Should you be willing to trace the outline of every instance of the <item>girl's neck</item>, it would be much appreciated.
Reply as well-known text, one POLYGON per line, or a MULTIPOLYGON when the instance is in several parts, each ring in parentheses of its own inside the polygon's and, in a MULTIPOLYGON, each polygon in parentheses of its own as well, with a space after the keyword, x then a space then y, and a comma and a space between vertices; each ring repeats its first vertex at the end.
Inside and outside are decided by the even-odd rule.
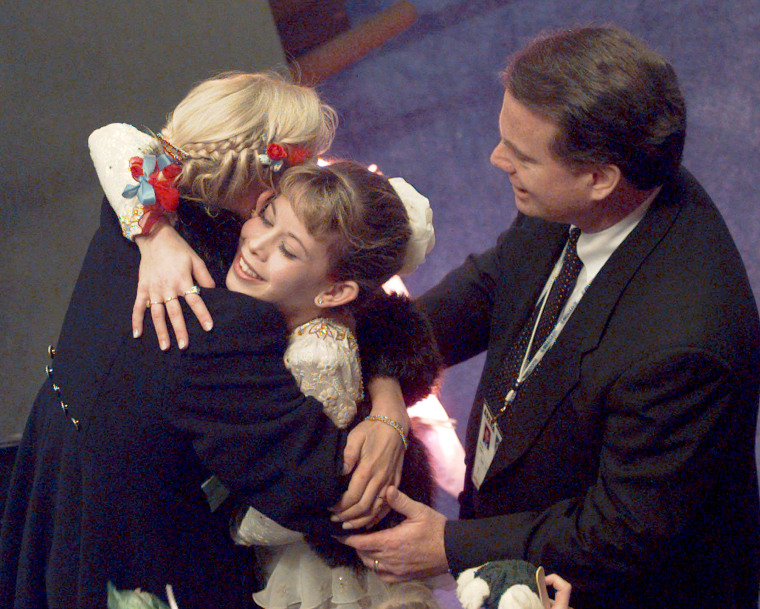
POLYGON ((329 319, 337 322, 347 327, 353 332, 355 331, 355 318, 344 306, 337 308, 327 308, 322 310, 319 314, 307 319, 300 319, 300 321, 295 319, 287 319, 286 321, 290 332, 292 332, 298 327, 304 324, 319 318, 329 319))

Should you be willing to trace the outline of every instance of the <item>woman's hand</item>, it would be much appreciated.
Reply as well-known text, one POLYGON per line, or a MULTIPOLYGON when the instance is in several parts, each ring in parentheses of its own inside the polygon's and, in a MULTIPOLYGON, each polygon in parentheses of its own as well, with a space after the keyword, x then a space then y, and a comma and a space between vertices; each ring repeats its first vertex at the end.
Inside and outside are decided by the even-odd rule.
MULTIPOLYGON (((360 422, 350 433, 344 453, 344 473, 353 472, 347 491, 334 508, 333 521, 342 522, 345 529, 353 529, 372 526, 381 520, 389 511, 386 502, 386 491, 391 486, 397 487, 400 482, 405 450, 401 437, 396 429, 384 422, 374 420, 360 422)), ((399 384, 394 378, 376 378, 368 383, 368 390, 372 403, 371 415, 388 417, 401 425, 406 436, 410 428, 410 423, 399 384)))
POLYGON ((166 314, 170 320, 180 349, 186 348, 189 340, 186 326, 179 300, 183 296, 205 330, 210 330, 213 326, 212 318, 201 297, 193 287, 214 288, 215 284, 204 262, 169 224, 161 221, 148 236, 136 236, 135 241, 140 250, 141 256, 137 294, 133 309, 132 320, 133 334, 135 338, 142 335, 145 310, 150 309, 160 348, 165 351, 171 345, 166 320, 166 314))

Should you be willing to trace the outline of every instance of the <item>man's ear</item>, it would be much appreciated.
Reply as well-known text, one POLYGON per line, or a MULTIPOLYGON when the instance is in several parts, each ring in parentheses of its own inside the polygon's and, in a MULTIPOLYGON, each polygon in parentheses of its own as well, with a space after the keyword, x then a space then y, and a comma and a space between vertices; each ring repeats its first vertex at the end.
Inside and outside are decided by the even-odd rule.
POLYGON ((604 200, 615 191, 622 178, 622 173, 617 165, 611 164, 593 166, 589 172, 590 180, 590 196, 593 201, 600 201, 604 200))
POLYGON ((359 285, 354 281, 339 281, 333 283, 326 289, 321 292, 315 299, 315 304, 319 307, 326 308, 342 306, 355 300, 359 294, 359 285))

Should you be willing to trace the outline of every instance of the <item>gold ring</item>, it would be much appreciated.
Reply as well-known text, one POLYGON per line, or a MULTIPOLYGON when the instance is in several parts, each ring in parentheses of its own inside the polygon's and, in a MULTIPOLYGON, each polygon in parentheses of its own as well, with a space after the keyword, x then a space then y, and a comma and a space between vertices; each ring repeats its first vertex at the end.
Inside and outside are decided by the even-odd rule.
POLYGON ((164 300, 164 303, 167 303, 174 300, 178 299, 178 296, 175 295, 175 296, 170 297, 164 300))
POLYGON ((145 307, 149 309, 151 306, 151 301, 148 299, 146 302, 146 303, 145 307))
POLYGON ((379 561, 378 559, 374 559, 374 564, 373 568, 375 572, 378 572, 379 568, 379 561))
POLYGON ((149 301, 148 306, 149 309, 151 307, 149 306, 160 305, 164 304, 164 302, 160 301, 149 301))
POLYGON ((183 294, 185 296, 192 294, 196 294, 196 295, 200 294, 200 287, 197 285, 193 285, 190 289, 186 290, 183 294))

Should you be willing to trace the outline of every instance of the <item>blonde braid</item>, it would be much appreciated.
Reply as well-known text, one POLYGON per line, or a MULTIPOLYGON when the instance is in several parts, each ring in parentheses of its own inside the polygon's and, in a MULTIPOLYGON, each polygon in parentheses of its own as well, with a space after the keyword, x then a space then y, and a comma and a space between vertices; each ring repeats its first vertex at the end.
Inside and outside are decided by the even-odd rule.
POLYGON ((189 153, 190 158, 183 163, 183 170, 178 179, 176 184, 185 197, 210 203, 227 208, 234 208, 237 201, 246 193, 253 181, 257 180, 263 182, 265 178, 260 166, 255 150, 245 137, 240 136, 229 140, 207 144, 196 144, 183 147, 184 151, 189 153))
POLYGON ((188 155, 176 184, 182 196, 240 211, 240 203, 255 185, 262 191, 273 186, 277 176, 259 162, 258 154, 264 152, 268 143, 292 144, 307 147, 315 155, 325 150, 331 143, 337 121, 333 109, 321 103, 314 89, 297 85, 274 73, 252 74, 223 74, 204 82, 191 91, 172 113, 163 132, 169 141, 188 155))

